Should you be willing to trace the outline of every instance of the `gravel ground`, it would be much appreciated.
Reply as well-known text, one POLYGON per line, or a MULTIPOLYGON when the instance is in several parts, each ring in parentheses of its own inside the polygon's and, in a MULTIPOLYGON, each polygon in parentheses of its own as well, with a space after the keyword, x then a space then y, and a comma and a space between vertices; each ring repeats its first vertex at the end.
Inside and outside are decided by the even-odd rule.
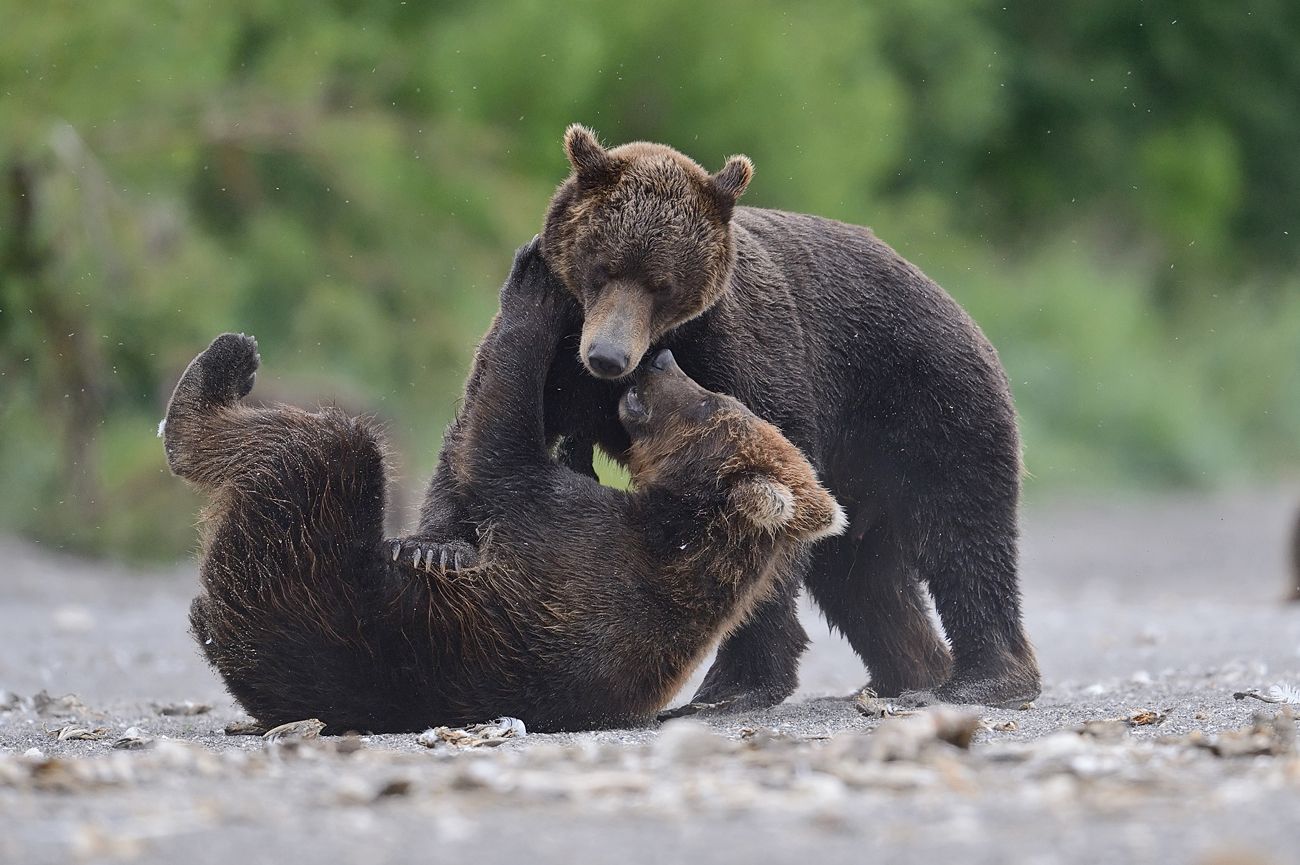
POLYGON ((526 737, 491 748, 424 747, 412 736, 297 740, 224 735, 225 725, 241 717, 186 636, 184 615, 195 584, 193 566, 145 574, 72 559, 8 538, 0 544, 0 862, 132 861, 165 863, 422 862, 434 857, 477 862, 786 862, 806 851, 823 863, 882 858, 891 862, 929 861, 938 855, 971 862, 1300 862, 1300 751, 1292 708, 1233 693, 1300 684, 1300 604, 1281 604, 1286 582, 1283 553, 1295 492, 1253 491, 1228 496, 1046 505, 1026 514, 1024 585, 1029 630, 1038 648, 1047 687, 1033 707, 1018 711, 945 708, 881 719, 890 707, 847 698, 865 679, 857 657, 808 610, 804 614, 815 644, 804 661, 800 694, 782 707, 741 717, 674 722, 659 729, 526 737), (132 726, 136 749, 113 748, 132 726), (86 738, 56 739, 57 731, 84 730, 86 738))

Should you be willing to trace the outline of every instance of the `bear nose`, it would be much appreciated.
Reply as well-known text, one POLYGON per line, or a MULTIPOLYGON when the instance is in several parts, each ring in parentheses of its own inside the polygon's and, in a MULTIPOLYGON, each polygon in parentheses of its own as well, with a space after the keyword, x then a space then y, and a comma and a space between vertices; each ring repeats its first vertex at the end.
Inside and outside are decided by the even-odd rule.
POLYGON ((628 353, 616 347, 606 343, 595 343, 590 347, 587 357, 588 362, 593 371, 604 377, 615 378, 622 376, 627 370, 629 359, 628 353))
POLYGON ((651 366, 658 371, 667 371, 675 366, 675 359, 670 349, 663 349, 655 355, 651 362, 651 366))

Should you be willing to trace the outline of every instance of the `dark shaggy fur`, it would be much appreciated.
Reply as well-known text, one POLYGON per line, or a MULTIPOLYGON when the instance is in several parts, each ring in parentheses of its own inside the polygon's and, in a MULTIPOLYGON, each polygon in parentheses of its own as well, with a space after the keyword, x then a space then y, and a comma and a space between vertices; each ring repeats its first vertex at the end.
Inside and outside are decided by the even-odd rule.
POLYGON ((395 563, 381 543, 385 492, 383 448, 370 424, 329 409, 311 413, 287 406, 254 408, 242 405, 259 362, 253 339, 230 334, 219 337, 183 374, 168 408, 163 434, 170 467, 213 497, 205 518, 200 595, 191 606, 192 631, 231 692, 252 715, 267 725, 316 716, 334 730, 402 731, 511 715, 542 731, 644 723, 669 700, 712 644, 753 609, 801 543, 843 529, 844 515, 794 445, 732 398, 710 393, 686 377, 666 350, 645 365, 622 403, 636 491, 614 491, 553 461, 543 431, 542 389, 572 306, 532 246, 522 253, 502 295, 502 315, 477 356, 475 385, 493 394, 462 412, 457 490, 479 537, 478 565, 450 575, 424 561, 419 572, 395 563))
MULTIPOLYGON (((638 142, 606 151, 590 131, 574 126, 564 142, 574 170, 552 199, 542 238, 545 258, 583 308, 584 318, 551 368, 546 405, 547 431, 573 466, 589 473, 593 445, 626 462, 628 438, 616 418, 617 380, 652 347, 670 347, 685 370, 707 388, 734 395, 776 426, 807 454, 851 517, 846 535, 796 558, 777 584, 785 588, 726 641, 696 699, 740 707, 775 703, 792 692, 806 636, 796 617, 794 599, 801 578, 831 624, 845 635, 870 669, 872 687, 884 695, 932 688, 945 701, 1003 704, 1030 700, 1040 692, 1036 660, 1022 627, 1017 571, 1017 515, 1021 467, 1017 424, 1008 383, 994 348, 950 296, 866 229, 808 215, 735 206, 753 171, 747 159, 735 156, 715 175, 669 147, 638 142), (928 620, 925 589, 933 596, 952 653, 928 620)), ((472 563, 474 540, 450 481, 461 453, 454 425, 416 532, 404 545, 472 563)), ((472 379, 465 396, 472 405, 478 390, 472 379)))

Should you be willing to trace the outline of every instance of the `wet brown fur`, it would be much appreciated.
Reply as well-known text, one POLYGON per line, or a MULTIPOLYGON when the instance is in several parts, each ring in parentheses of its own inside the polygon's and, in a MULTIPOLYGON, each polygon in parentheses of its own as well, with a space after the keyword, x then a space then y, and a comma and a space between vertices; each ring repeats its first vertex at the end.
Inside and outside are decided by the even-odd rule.
MULTIPOLYGON (((969 318, 935 285, 863 229, 797 215, 736 207, 754 172, 746 157, 731 157, 715 175, 669 146, 644 142, 604 149, 592 131, 576 125, 567 129, 564 143, 574 171, 552 198, 542 236, 545 257, 585 309, 578 357, 595 374, 608 376, 589 351, 595 344, 633 368, 649 345, 671 344, 694 374, 750 402, 805 450, 838 493, 858 507, 849 536, 822 549, 819 562, 792 560, 833 625, 844 631, 872 670, 872 684, 885 693, 937 687, 945 700, 1003 703, 1031 699, 1039 692, 1036 662, 1022 631, 1015 574, 1015 515, 1021 459, 1009 391, 995 354, 969 318), (956 668, 925 613, 917 578, 929 585, 956 651, 956 668), (901 411, 878 398, 896 390, 916 407, 901 411), (942 407, 956 403, 967 415, 954 424, 942 407), (758 369, 783 366, 783 370, 764 381, 758 369), (893 464, 874 462, 898 447, 893 464), (971 463, 960 470, 946 467, 954 458, 971 463)), ((776 580, 787 588, 723 651, 696 699, 763 703, 782 698, 794 686, 793 666, 805 640, 793 614, 794 574, 776 580)), ((619 439, 597 431, 596 442, 618 456, 619 439)))
POLYGON ((736 252, 728 224, 734 203, 752 176, 752 164, 743 156, 732 157, 716 176, 708 174, 700 165, 672 148, 647 142, 635 142, 597 153, 588 130, 575 124, 566 133, 566 148, 576 166, 587 165, 558 191, 549 208, 543 240, 548 262, 585 306, 580 355, 585 357, 591 344, 621 327, 628 329, 635 346, 628 359, 634 368, 653 340, 705 311, 723 295, 736 252), (637 242, 628 238, 643 237, 646 225, 654 225, 654 237, 637 242))
POLYGON ((480 564, 457 573, 416 571, 393 562, 380 544, 384 505, 384 451, 377 429, 336 410, 242 406, 259 359, 249 338, 224 334, 193 362, 176 387, 162 431, 171 469, 213 496, 204 520, 200 594, 190 612, 194 635, 235 698, 266 725, 317 716, 335 730, 413 730, 512 715, 541 731, 643 724, 669 700, 717 638, 749 614, 800 542, 842 528, 842 514, 799 451, 735 400, 704 391, 668 360, 639 374, 637 388, 649 414, 628 419, 638 457, 632 492, 611 490, 551 460, 542 425, 542 392, 569 304, 532 247, 523 253, 503 294, 503 312, 477 357, 476 382, 496 395, 463 411, 457 441, 464 451, 455 479, 479 537, 480 564), (791 490, 793 507, 779 518, 752 506, 764 486, 776 498, 791 490))
MULTIPOLYGON (((774 581, 775 590, 722 646, 696 698, 746 709, 778 702, 795 690, 799 657, 807 642, 794 602, 800 583, 863 659, 880 694, 932 689, 941 700, 1017 705, 1039 694, 1038 666, 1021 620, 1018 574, 1019 433, 1009 385, 994 348, 952 297, 865 228, 802 214, 737 205, 754 171, 747 158, 733 156, 714 174, 669 146, 642 142, 606 149, 591 131, 575 125, 564 136, 572 171, 551 200, 541 237, 543 255, 583 310, 551 368, 545 407, 547 436, 567 464, 591 476, 594 447, 623 462, 636 459, 616 412, 622 377, 658 348, 670 348, 685 371, 710 390, 734 395, 804 452, 850 516, 845 535, 791 555, 774 581), (947 643, 930 620, 930 597, 942 621, 947 643)), ((473 538, 452 480, 464 455, 456 421, 450 430, 415 533, 401 543, 473 561, 473 538)), ((501 398, 481 389, 472 372, 464 402, 501 398)))

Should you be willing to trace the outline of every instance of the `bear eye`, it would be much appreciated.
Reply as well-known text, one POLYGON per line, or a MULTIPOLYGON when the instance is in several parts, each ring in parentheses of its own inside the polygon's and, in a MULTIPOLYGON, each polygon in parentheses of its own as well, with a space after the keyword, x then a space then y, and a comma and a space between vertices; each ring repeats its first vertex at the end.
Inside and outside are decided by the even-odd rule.
POLYGON ((592 267, 590 275, 591 280, 595 287, 599 288, 609 281, 610 277, 610 272, 608 267, 603 264, 598 264, 592 267))

